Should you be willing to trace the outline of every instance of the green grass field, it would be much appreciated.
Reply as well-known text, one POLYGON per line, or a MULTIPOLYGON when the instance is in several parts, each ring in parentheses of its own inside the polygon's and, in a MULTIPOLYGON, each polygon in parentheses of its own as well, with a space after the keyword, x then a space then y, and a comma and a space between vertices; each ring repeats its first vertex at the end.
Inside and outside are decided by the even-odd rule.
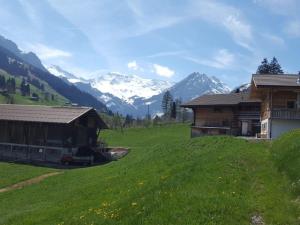
MULTIPOLYGON (((230 137, 209 137, 189 139, 189 127, 185 125, 172 125, 164 127, 129 129, 123 133, 115 131, 105 131, 101 136, 112 146, 126 146, 131 148, 131 152, 123 159, 105 165, 73 170, 65 170, 63 174, 48 178, 40 183, 17 190, 0 194, 0 224, 12 225, 41 224, 50 225, 65 224, 74 225, 81 224, 85 225, 98 224, 153 224, 157 225, 174 224, 183 225, 187 224, 224 225, 250 225, 250 218, 254 215, 262 216, 266 224, 289 225, 299 224, 299 208, 290 178, 284 170, 278 170, 278 163, 274 148, 268 143, 250 143, 244 140, 230 137)), ((14 165, 10 173, 13 174, 13 170, 20 171, 20 165, 14 165)), ((17 180, 12 177, 12 183, 17 180)))
POLYGON ((17 165, 12 163, 8 163, 0 162, 0 188, 1 188, 32 178, 49 172, 53 172, 57 170, 47 168, 45 167, 36 167, 28 165, 17 165))

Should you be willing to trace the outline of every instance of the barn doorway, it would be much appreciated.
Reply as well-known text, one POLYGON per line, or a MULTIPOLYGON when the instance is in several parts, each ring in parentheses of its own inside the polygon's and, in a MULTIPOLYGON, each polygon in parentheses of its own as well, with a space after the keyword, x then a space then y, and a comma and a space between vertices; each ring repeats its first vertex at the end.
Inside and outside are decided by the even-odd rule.
POLYGON ((248 129, 249 123, 246 121, 242 121, 242 135, 244 136, 248 135, 248 129))

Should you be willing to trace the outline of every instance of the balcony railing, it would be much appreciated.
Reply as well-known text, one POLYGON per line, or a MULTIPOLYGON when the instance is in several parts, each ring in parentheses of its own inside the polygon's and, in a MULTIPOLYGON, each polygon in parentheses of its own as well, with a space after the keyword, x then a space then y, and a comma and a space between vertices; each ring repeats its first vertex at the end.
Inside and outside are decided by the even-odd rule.
POLYGON ((300 119, 300 110, 298 109, 273 109, 271 114, 272 118, 277 119, 288 119, 293 120, 300 119))

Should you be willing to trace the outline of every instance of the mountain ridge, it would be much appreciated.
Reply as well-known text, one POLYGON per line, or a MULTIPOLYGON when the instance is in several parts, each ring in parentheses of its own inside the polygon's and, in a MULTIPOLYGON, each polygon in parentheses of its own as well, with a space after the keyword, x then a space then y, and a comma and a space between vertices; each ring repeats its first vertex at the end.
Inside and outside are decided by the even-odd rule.
MULTIPOLYGON (((175 99, 180 99, 184 101, 190 100, 203 94, 209 94, 226 93, 230 92, 230 88, 214 76, 209 76, 205 74, 197 72, 192 73, 177 83, 165 82, 157 80, 153 80, 150 82, 149 79, 142 78, 136 75, 126 75, 114 72, 108 73, 104 75, 99 75, 94 78, 84 80, 75 75, 63 70, 60 67, 61 71, 52 72, 63 79, 65 79, 77 86, 81 90, 89 93, 107 105, 112 111, 120 113, 124 115, 129 114, 135 116, 141 117, 146 115, 149 106, 152 115, 161 114, 161 103, 163 95, 166 90, 169 90, 175 99), (124 97, 115 93, 127 91, 121 88, 129 84, 133 85, 132 88, 136 88, 145 91, 146 88, 151 91, 151 88, 154 84, 154 91, 149 96, 149 93, 143 95, 139 95, 138 92, 124 97), (166 85, 159 89, 155 85, 162 84, 166 85), (102 85, 96 85, 95 82, 100 82, 102 85), (144 87, 148 84, 151 86, 149 87, 144 87), (65 75, 60 73, 65 72, 65 75)), ((55 69, 60 68, 56 66, 55 69)))

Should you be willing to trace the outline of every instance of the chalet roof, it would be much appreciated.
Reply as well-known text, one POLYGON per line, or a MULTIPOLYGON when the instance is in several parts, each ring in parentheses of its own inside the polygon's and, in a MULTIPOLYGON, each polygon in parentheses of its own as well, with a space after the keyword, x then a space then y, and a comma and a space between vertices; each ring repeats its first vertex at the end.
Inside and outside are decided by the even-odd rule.
POLYGON ((276 75, 260 75, 254 74, 252 77, 253 82, 256 87, 276 86, 279 87, 279 86, 286 87, 300 87, 300 83, 298 82, 297 84, 297 81, 299 77, 299 75, 292 74, 276 75))
MULTIPOLYGON (((73 107, 51 106, 24 105, 8 104, 0 104, 0 120, 13 121, 37 122, 46 123, 53 123, 68 124, 83 115, 91 111, 96 111, 92 108, 86 107, 73 107)), ((101 123, 106 127, 105 123, 103 122, 99 116, 98 116, 101 123)))
POLYGON ((237 105, 241 103, 257 103, 261 101, 257 99, 250 99, 249 94, 248 92, 241 92, 239 93, 219 94, 207 95, 203 95, 190 101, 183 104, 180 106, 185 107, 192 108, 196 106, 212 106, 217 105, 221 106, 232 105, 237 105))

